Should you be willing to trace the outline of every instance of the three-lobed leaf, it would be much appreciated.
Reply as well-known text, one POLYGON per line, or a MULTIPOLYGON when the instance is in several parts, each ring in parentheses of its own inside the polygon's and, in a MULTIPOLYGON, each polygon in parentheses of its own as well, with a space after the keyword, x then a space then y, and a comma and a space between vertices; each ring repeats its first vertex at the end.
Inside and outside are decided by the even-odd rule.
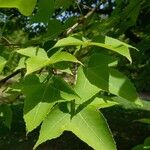
POLYGON ((50 140, 59 137, 65 130, 70 131, 71 131, 82 140, 88 144, 90 146, 95 149, 101 150, 105 149, 106 150, 115 150, 116 148, 111 133, 105 120, 103 116, 99 111, 92 107, 88 107, 84 109, 72 118, 71 117, 66 108, 59 107, 61 108, 56 107, 49 113, 47 117, 44 121, 41 127, 39 139, 34 147, 35 148, 42 143, 48 140, 50 140))

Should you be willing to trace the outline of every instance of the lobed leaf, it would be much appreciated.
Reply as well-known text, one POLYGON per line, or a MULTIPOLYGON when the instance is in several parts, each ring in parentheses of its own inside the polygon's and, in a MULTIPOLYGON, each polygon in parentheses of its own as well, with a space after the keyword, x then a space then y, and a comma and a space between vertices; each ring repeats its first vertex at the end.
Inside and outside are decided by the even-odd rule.
POLYGON ((115 144, 110 131, 106 122, 103 116, 99 111, 92 107, 88 107, 84 109, 72 118, 69 117, 71 117, 66 108, 60 108, 56 107, 56 108, 52 110, 44 121, 41 128, 40 133, 39 139, 34 147, 34 149, 39 145, 44 142, 58 137, 66 130, 71 131, 82 140, 85 142, 94 149, 103 150, 103 149, 108 150, 114 150, 116 149, 115 144))

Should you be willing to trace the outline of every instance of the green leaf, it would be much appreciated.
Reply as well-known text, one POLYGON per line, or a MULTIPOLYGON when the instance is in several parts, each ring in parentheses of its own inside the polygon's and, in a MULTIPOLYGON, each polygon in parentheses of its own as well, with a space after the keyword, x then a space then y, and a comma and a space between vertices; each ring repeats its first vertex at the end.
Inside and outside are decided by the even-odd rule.
POLYGON ((85 142, 94 149, 103 150, 114 150, 116 149, 115 144, 111 135, 111 133, 105 120, 102 114, 97 110, 96 110, 92 107, 88 107, 80 112, 71 119, 67 109, 65 108, 60 107, 59 109, 57 108, 53 109, 48 115, 46 119, 44 121, 41 128, 40 133, 39 139, 34 147, 34 149, 40 144, 48 140, 50 140, 58 137, 66 130, 71 131, 82 140, 85 142))
POLYGON ((107 44, 113 46, 115 48, 116 48, 122 45, 126 47, 138 50, 138 49, 128 44, 118 40, 111 37, 105 36, 105 44, 107 44))
POLYGON ((1 73, 6 63, 6 60, 2 57, 0 55, 0 73, 1 73))
POLYGON ((116 102, 122 107, 126 109, 143 109, 143 105, 141 100, 139 99, 136 100, 136 102, 132 101, 128 101, 127 99, 124 99, 120 97, 115 97, 117 96, 113 97, 112 98, 114 102, 116 102))
POLYGON ((150 137, 148 137, 144 140, 144 144, 141 144, 136 146, 131 150, 149 150, 150 148, 150 137))
POLYGON ((90 104, 88 105, 93 106, 96 108, 100 109, 101 108, 105 108, 109 107, 120 104, 114 101, 112 101, 114 100, 109 97, 99 96, 95 98, 94 99, 90 104))
POLYGON ((27 66, 27 70, 26 75, 30 74, 43 68, 49 65, 49 59, 45 58, 41 58, 36 56, 37 57, 32 57, 28 59, 27 60, 26 62, 27 66))
POLYGON ((136 121, 143 123, 150 124, 150 119, 146 118, 143 118, 136 121))
POLYGON ((142 106, 140 109, 148 111, 150 111, 150 101, 145 100, 141 100, 142 106))
POLYGON ((51 79, 50 80, 48 83, 41 83, 38 77, 34 75, 32 75, 26 77, 24 82, 23 83, 23 88, 22 90, 24 94, 26 97, 24 107, 24 119, 26 123, 26 127, 28 132, 29 132, 36 128, 44 119, 54 105, 56 103, 60 101, 69 101, 74 99, 79 98, 78 96, 68 84, 60 79, 55 77, 51 79))
POLYGON ((33 57, 37 56, 41 58, 48 58, 47 54, 44 49, 36 47, 27 47, 29 48, 20 49, 16 52, 18 53, 25 56, 29 57, 33 57))
POLYGON ((70 128, 71 131, 82 140, 85 142, 94 149, 99 150, 116 150, 115 144, 110 131, 104 117, 103 116, 100 112, 100 111, 92 107, 88 107, 84 109, 76 115, 75 115, 71 121, 70 128))
POLYGON ((64 112, 59 109, 60 108, 55 107, 48 115, 44 121, 43 121, 40 132, 39 138, 37 142, 34 147, 34 149, 39 145, 44 142, 48 140, 49 140, 59 137, 64 131, 68 126, 70 121, 70 117, 69 113, 64 112))
POLYGON ((11 128, 12 116, 12 111, 9 105, 3 104, 1 105, 0 106, 0 118, 2 118, 4 124, 9 128, 11 128))
POLYGON ((108 68, 104 65, 105 66, 101 66, 98 68, 93 66, 93 67, 85 69, 85 72, 86 76, 91 83, 95 85, 101 89, 111 93, 118 96, 119 97, 123 98, 130 101, 134 101, 138 100, 138 96, 136 90, 134 86, 127 77, 118 71, 114 69, 110 68, 108 68))
POLYGON ((70 85, 60 77, 55 76, 54 75, 52 84, 54 88, 60 90, 61 91, 61 95, 64 99, 69 100, 80 99, 80 97, 70 85))
POLYGON ((70 1, 66 0, 55 0, 55 6, 57 9, 62 7, 64 9, 70 8, 68 7, 71 6, 74 2, 76 0, 68 0, 70 1))
POLYGON ((131 61, 131 57, 130 55, 129 48, 136 49, 136 48, 131 46, 116 39, 111 38, 106 36, 105 39, 104 43, 96 42, 86 40, 86 39, 82 41, 83 40, 76 39, 78 38, 72 37, 71 36, 60 40, 55 44, 53 48, 67 46, 81 46, 85 47, 90 46, 96 46, 104 48, 118 53, 124 56, 130 61, 131 61))
POLYGON ((60 62, 55 64, 54 63, 53 68, 55 68, 61 71, 62 72, 72 75, 73 75, 71 68, 71 63, 65 62, 60 62))
POLYGON ((43 50, 45 49, 33 47, 28 47, 30 48, 21 49, 17 51, 19 54, 24 55, 28 57, 29 57, 26 62, 27 66, 27 73, 25 74, 30 74, 43 68, 44 67, 60 62, 65 62, 63 61, 71 62, 80 63, 81 65, 81 62, 76 59, 73 55, 67 52, 61 52, 59 51, 54 54, 49 58, 48 59, 47 53, 43 50))
POLYGON ((76 100, 76 103, 80 104, 85 102, 86 101, 90 99, 96 94, 100 91, 100 89, 94 85, 89 82, 84 73, 83 68, 84 67, 80 67, 78 68, 77 77, 77 82, 74 88, 74 89, 76 92, 81 98, 81 100, 76 100))
POLYGON ((121 42, 118 40, 111 38, 110 38, 106 36, 105 38, 105 42, 104 44, 102 43, 98 43, 92 42, 88 44, 91 45, 100 47, 105 48, 112 51, 116 52, 126 57, 130 62, 132 61, 131 58, 129 48, 125 42, 123 45, 123 42, 121 42))
POLYGON ((94 68, 93 67, 95 68, 98 67, 99 69, 100 65, 102 67, 107 66, 105 67, 112 66, 113 66, 113 63, 115 65, 114 61, 115 62, 116 62, 116 58, 111 57, 111 56, 100 53, 96 53, 92 55, 91 54, 89 61, 88 60, 88 65, 89 69, 90 67, 94 68))
POLYGON ((31 22, 34 23, 41 22, 48 23, 50 18, 50 16, 51 18, 54 11, 54 7, 55 9, 54 4, 55 4, 54 0, 40 0, 38 3, 38 12, 31 18, 31 22))
POLYGON ((45 49, 33 47, 28 47, 30 48, 21 49, 17 51, 19 54, 24 55, 28 57, 31 57, 29 58, 28 58, 26 62, 27 68, 27 73, 25 74, 29 74, 33 72, 37 71, 46 66, 49 64, 49 59, 46 52, 43 50, 45 49))
POLYGON ((37 0, 0 0, 0 7, 3 8, 15 8, 19 9, 19 10, 22 14, 27 16, 31 15, 31 14, 33 11, 36 4, 37 0))
POLYGON ((64 28, 63 24, 59 21, 55 19, 51 19, 50 21, 49 19, 47 30, 47 32, 45 36, 46 36, 46 38, 50 39, 54 39, 55 38, 62 33, 64 28))
POLYGON ((22 57, 19 61, 18 65, 15 70, 20 70, 18 69, 26 68, 25 63, 26 58, 24 57, 22 57))
POLYGON ((147 137, 144 142, 144 148, 147 149, 149 148, 150 150, 150 137, 147 137))
POLYGON ((76 38, 70 36, 70 37, 65 38, 61 39, 55 44, 53 48, 61 47, 68 46, 78 46, 83 45, 84 42, 76 38))
POLYGON ((77 60, 77 58, 73 55, 67 52, 57 52, 49 58, 49 64, 54 64, 55 63, 68 61, 69 62, 79 63, 82 64, 81 62, 77 60))

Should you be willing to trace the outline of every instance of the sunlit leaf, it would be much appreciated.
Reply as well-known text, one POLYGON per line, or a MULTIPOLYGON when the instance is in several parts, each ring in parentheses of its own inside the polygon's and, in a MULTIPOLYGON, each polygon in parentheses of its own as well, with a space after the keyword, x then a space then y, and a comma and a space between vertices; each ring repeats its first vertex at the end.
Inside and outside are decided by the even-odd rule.
POLYGON ((65 108, 60 107, 59 109, 57 108, 53 109, 48 115, 46 119, 44 121, 41 128, 40 133, 39 139, 34 147, 35 148, 42 143, 48 140, 50 140, 58 137, 66 130, 71 131, 82 140, 88 144, 90 146, 95 149, 104 150, 102 149, 114 150, 116 149, 115 144, 111 135, 111 133, 105 120, 103 116, 99 111, 92 107, 89 107, 83 110, 76 115, 71 119, 67 109, 65 108))
POLYGON ((0 7, 3 8, 18 8, 20 12, 24 15, 28 16, 31 15, 31 14, 33 11, 36 4, 37 0, 0 0, 0 7))

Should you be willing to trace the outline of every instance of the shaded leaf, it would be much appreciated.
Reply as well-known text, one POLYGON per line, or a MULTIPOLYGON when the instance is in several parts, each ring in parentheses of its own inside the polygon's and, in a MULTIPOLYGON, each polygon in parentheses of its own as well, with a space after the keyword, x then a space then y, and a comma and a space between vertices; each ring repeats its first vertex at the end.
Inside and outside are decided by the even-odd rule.
POLYGON ((85 69, 85 72, 86 76, 91 83, 95 85, 101 89, 111 93, 125 99, 130 101, 134 101, 138 100, 138 96, 136 90, 134 86, 127 77, 118 71, 114 69, 110 68, 107 68, 106 66, 102 66, 98 68, 89 68, 85 69))
POLYGON ((38 3, 38 12, 31 18, 31 22, 34 23, 42 22, 47 23, 52 15, 54 11, 55 6, 53 5, 55 4, 54 0, 40 0, 38 3))

